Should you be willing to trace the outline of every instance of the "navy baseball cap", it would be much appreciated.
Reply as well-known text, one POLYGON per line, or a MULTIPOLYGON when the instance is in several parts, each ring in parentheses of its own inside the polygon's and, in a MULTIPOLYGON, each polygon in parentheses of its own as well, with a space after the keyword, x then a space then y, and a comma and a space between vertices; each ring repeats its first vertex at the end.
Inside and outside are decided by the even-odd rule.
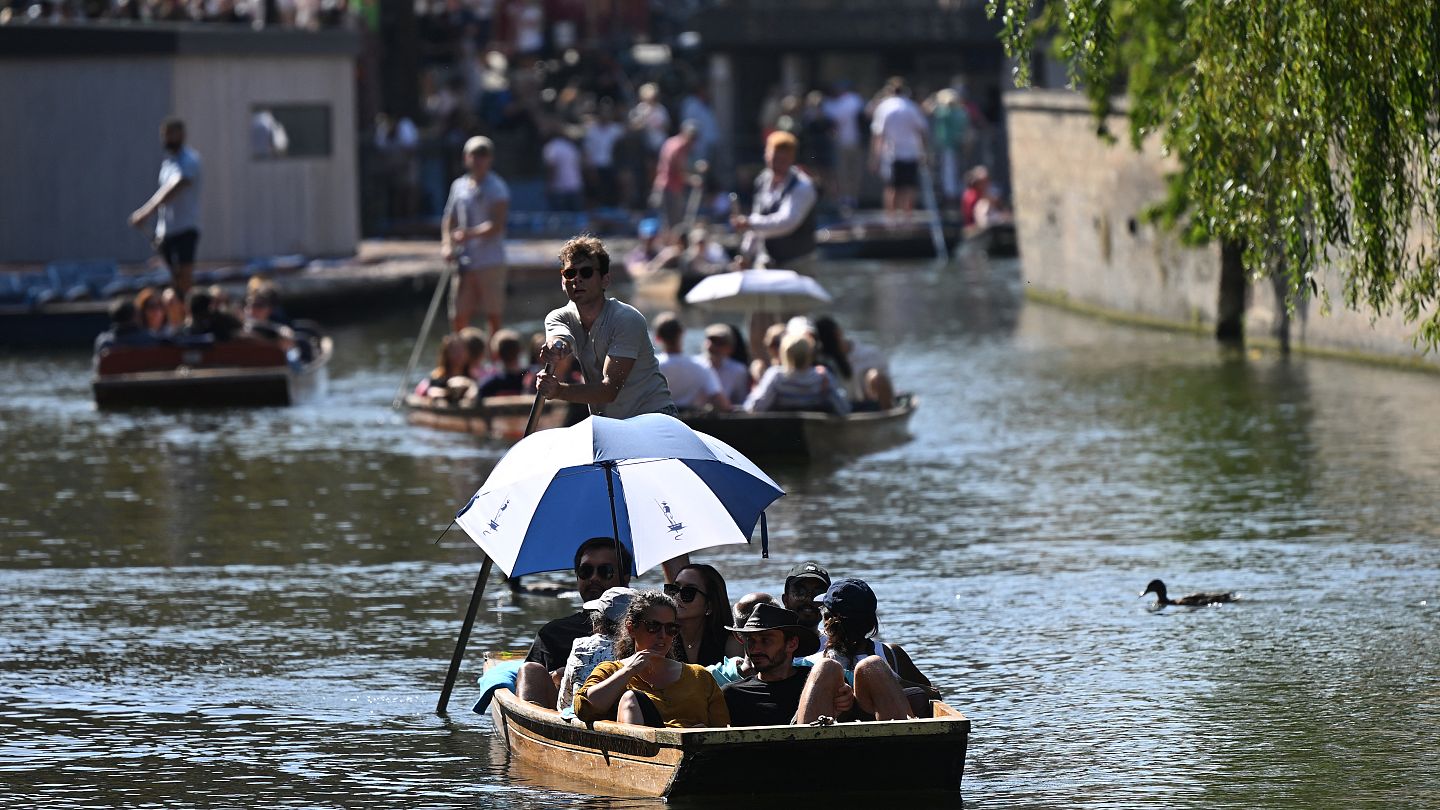
POLYGON ((876 615, 877 601, 872 589, 863 580, 851 578, 843 578, 832 583, 824 595, 816 597, 815 601, 821 603, 830 614, 844 618, 857 618, 876 615))

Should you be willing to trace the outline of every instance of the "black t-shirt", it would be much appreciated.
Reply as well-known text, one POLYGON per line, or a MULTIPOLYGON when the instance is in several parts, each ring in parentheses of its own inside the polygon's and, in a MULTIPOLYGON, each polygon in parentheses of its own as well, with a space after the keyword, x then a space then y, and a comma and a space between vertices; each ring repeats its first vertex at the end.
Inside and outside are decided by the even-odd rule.
POLYGON ((581 610, 573 614, 547 623, 538 632, 525 660, 537 662, 543 665, 548 672, 564 668, 574 641, 579 638, 591 635, 594 631, 590 612, 581 610))
POLYGON ((772 682, 762 681, 756 676, 726 685, 721 689, 730 713, 731 726, 788 725, 797 712, 801 695, 812 667, 798 667, 793 675, 783 680, 772 682))

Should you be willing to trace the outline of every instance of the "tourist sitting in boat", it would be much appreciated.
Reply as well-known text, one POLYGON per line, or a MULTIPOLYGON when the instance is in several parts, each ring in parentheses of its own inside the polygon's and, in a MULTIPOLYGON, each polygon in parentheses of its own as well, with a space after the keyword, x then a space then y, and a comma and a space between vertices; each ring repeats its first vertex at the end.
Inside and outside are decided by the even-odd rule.
POLYGON ((665 378, 676 408, 693 410, 709 407, 724 411, 731 410, 731 403, 723 394, 718 376, 709 366, 683 352, 684 327, 674 313, 666 312, 656 317, 653 323, 654 336, 661 349, 655 356, 660 369, 665 378))
POLYGON ((814 344, 808 335, 789 333, 783 339, 781 345, 781 366, 768 369, 752 391, 745 403, 745 410, 754 412, 777 411, 818 411, 842 415, 850 413, 850 405, 841 388, 827 371, 814 363, 814 344))
POLYGON ((245 304, 243 329, 246 336, 277 342, 287 351, 296 345, 294 331, 287 326, 273 321, 272 317, 276 306, 278 295, 272 287, 264 286, 248 294, 245 304))
POLYGON ((188 316, 188 310, 184 299, 174 287, 165 287, 161 294, 161 300, 165 310, 167 325, 172 336, 178 333, 184 326, 188 316))
POLYGON ((476 391, 475 381, 469 375, 468 363, 469 355, 464 343, 456 334, 447 334, 442 339, 437 358, 437 365, 426 379, 417 386, 416 394, 436 400, 459 402, 474 398, 476 391))
POLYGON ((732 611, 724 578, 713 566, 701 563, 691 563, 677 570, 673 582, 664 585, 664 592, 676 601, 680 628, 680 660, 685 663, 709 665, 718 663, 727 656, 739 656, 743 654, 743 646, 726 628, 732 617, 732 611))
POLYGON ((94 344, 94 349, 97 359, 102 350, 115 346, 137 346, 154 345, 161 342, 160 338, 152 335, 137 322, 134 302, 120 299, 109 308, 110 328, 96 337, 94 344))
POLYGON ((646 590, 633 599, 616 641, 617 660, 601 663, 593 671, 575 698, 574 708, 576 716, 587 723, 610 719, 629 724, 656 727, 723 727, 729 724, 730 719, 724 698, 715 680, 703 666, 682 663, 674 658, 675 640, 680 632, 675 602, 664 593, 646 590))
POLYGON ((593 633, 573 642, 558 689, 557 709, 563 711, 572 707, 574 697, 597 665, 615 659, 614 644, 621 622, 638 591, 627 587, 614 587, 606 590, 598 599, 584 603, 581 608, 591 612, 593 633))
POLYGON ((887 720, 915 717, 911 700, 899 679, 903 679, 918 691, 929 690, 930 683, 900 646, 875 640, 878 629, 877 601, 873 592, 864 580, 846 578, 834 581, 821 599, 825 644, 823 650, 809 657, 815 665, 802 698, 797 721, 809 724, 824 715, 839 720, 864 719, 887 720), (842 684, 853 685, 854 706, 847 712, 835 701, 842 684))
POLYGON ((296 326, 285 311, 280 300, 279 292, 274 284, 259 275, 254 275, 247 281, 246 292, 246 298, 247 302, 258 297, 263 297, 267 299, 270 305, 267 319, 269 322, 293 328, 296 326))
POLYGON ((477 327, 467 325, 456 334, 466 349, 466 364, 467 376, 474 380, 482 380, 488 377, 493 373, 494 369, 490 363, 489 350, 489 340, 484 331, 477 327))
POLYGON ((829 316, 823 316, 815 320, 814 325, 817 342, 817 361, 823 365, 844 384, 847 396, 855 410, 888 410, 894 406, 894 390, 883 355, 873 347, 848 340, 835 319, 829 316))
MULTIPOLYGON (((708 665, 707 669, 722 688, 726 685, 750 677, 756 671, 743 653, 743 641, 741 641, 741 655, 729 655, 717 664, 708 665)), ((739 626, 744 624, 757 605, 762 604, 778 605, 770 594, 762 592, 753 592, 741 597, 735 604, 733 611, 734 626, 739 626)), ((796 665, 810 665, 809 660, 799 660, 796 665)))
POLYGON ((522 361, 522 339, 516 331, 503 329, 496 332, 491 341, 491 351, 499 365, 480 383, 479 395, 482 399, 497 396, 509 396, 520 395, 533 390, 533 374, 522 361))
POLYGON ((998 192, 991 183, 988 169, 982 165, 973 168, 966 173, 966 189, 961 198, 961 216, 963 226, 983 227, 1011 221, 1010 214, 1005 208, 998 192))
POLYGON ((168 317, 162 291, 153 287, 145 287, 134 297, 134 309, 139 329, 156 342, 168 340, 173 333, 168 317))
POLYGON ((764 355, 755 357, 749 364, 750 378, 757 381, 762 378, 770 368, 781 366, 780 356, 781 344, 787 332, 786 324, 776 322, 765 329, 763 343, 764 355))
POLYGON ((180 332, 181 342, 224 342, 232 339, 241 331, 243 324, 232 314, 214 309, 214 300, 208 291, 196 289, 191 291, 188 302, 189 317, 180 332))
POLYGON ((721 392, 730 403, 744 402, 753 386, 746 364, 734 358, 736 340, 733 326, 716 323, 707 327, 705 331, 704 352, 695 357, 700 363, 709 367, 715 374, 720 384, 721 392))
MULTIPOLYGON (((558 704, 558 687, 570 652, 576 639, 593 634, 593 622, 588 611, 583 608, 575 613, 547 623, 539 631, 518 674, 516 692, 518 697, 531 703, 549 708, 558 704)), ((595 537, 587 540, 579 546, 574 557, 576 586, 584 603, 598 600, 608 588, 629 586, 631 566, 628 551, 611 537, 595 537)))
MULTIPOLYGON (((831 585, 830 573, 824 567, 812 561, 803 561, 790 569, 783 585, 781 605, 797 614, 803 625, 818 631, 822 616, 819 605, 815 600, 824 595, 831 585)), ((822 650, 826 641, 822 635, 820 641, 822 650)))
MULTIPOLYGON (((744 622, 728 628, 744 641, 746 658, 754 672, 749 677, 723 686, 722 691, 733 726, 785 725, 795 722, 802 695, 812 667, 795 665, 794 658, 812 655, 819 649, 819 640, 814 629, 803 625, 796 613, 773 604, 762 603, 757 605, 744 622)), ((838 689, 834 711, 842 714, 854 705, 850 689, 838 689)))

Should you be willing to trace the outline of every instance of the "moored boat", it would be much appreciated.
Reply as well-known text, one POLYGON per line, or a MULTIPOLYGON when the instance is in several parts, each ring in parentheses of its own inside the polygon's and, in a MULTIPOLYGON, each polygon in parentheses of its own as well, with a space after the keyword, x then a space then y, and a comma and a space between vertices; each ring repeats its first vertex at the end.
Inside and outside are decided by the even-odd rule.
MULTIPOLYGON (((935 243, 931 229, 931 220, 926 216, 917 215, 894 221, 887 219, 879 212, 854 215, 851 219, 820 227, 816 234, 817 253, 823 258, 832 260, 843 259, 880 259, 931 258, 936 255, 935 243)), ((960 242, 960 229, 957 222, 943 221, 941 228, 947 247, 953 248, 960 242)))
MULTIPOLYGON (((480 400, 457 403, 412 394, 405 397, 402 404, 408 423, 442 430, 466 433, 479 437, 510 441, 515 441, 523 436, 534 401, 534 394, 490 397, 480 400)), ((564 426, 568 413, 568 403, 556 400, 543 404, 536 426, 536 430, 564 426)))
POLYGON ((519 699, 511 690, 497 689, 489 706, 496 730, 515 763, 546 774, 589 783, 610 794, 674 798, 686 796, 736 794, 815 794, 815 774, 865 774, 865 779, 847 779, 847 793, 852 785, 892 794, 898 791, 959 791, 971 722, 960 712, 940 701, 931 701, 932 717, 900 721, 857 722, 825 726, 770 726, 735 728, 652 728, 602 721, 589 725, 519 699))
POLYGON ((101 408, 142 407, 250 407, 291 405, 322 394, 327 383, 326 368, 334 349, 330 337, 313 337, 308 361, 292 363, 284 349, 268 341, 241 339, 206 345, 109 346, 100 351, 91 385, 96 403, 101 408))
POLYGON ((792 411, 757 412, 697 412, 682 414, 681 419, 693 429, 710 435, 725 442, 747 456, 840 456, 874 451, 902 443, 909 438, 908 422, 919 402, 913 394, 898 394, 892 408, 882 411, 861 411, 842 416, 820 412, 792 411))

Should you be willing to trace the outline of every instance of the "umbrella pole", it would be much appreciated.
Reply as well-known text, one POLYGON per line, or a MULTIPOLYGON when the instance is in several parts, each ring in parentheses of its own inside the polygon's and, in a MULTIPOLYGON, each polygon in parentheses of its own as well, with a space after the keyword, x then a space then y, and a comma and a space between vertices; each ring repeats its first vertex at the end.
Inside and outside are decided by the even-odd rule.
MULTIPOLYGON (((487 553, 484 558, 472 595, 447 675, 445 683, 436 706, 436 714, 445 715, 448 702, 464 658, 464 653, 493 563, 487 553)), ((533 432, 539 411, 544 399, 537 394, 524 435, 528 436, 533 432)), ((614 520, 612 495, 612 524, 614 520)), ((548 363, 545 370, 551 370, 548 363)))

